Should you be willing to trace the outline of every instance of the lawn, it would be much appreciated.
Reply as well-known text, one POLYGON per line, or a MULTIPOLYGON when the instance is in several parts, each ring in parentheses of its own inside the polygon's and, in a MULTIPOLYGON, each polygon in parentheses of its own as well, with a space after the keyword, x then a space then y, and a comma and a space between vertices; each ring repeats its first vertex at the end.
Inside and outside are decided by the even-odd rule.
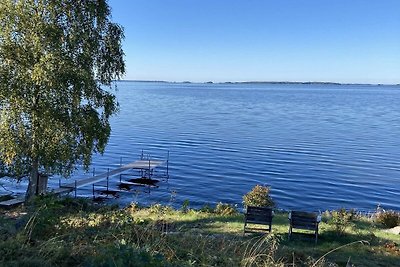
POLYGON ((288 225, 288 213, 276 213, 273 220, 272 233, 267 235, 251 234, 243 235, 243 216, 227 205, 222 208, 194 210, 187 206, 179 210, 167 206, 155 205, 148 207, 140 207, 133 205, 122 209, 117 207, 94 204, 87 200, 79 199, 43 197, 26 206, 9 211, 3 210, 0 219, 0 265, 7 266, 345 266, 349 260, 354 266, 399 266, 400 258, 400 235, 386 233, 381 225, 366 217, 354 216, 345 226, 344 233, 340 235, 330 217, 325 215, 320 225, 318 245, 311 240, 297 237, 290 241, 287 239, 288 225))

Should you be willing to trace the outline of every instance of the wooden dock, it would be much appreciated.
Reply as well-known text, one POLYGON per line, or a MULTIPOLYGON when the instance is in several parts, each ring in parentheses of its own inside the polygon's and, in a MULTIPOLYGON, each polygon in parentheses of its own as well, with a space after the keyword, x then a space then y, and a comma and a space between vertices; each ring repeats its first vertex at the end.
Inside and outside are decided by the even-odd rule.
MULTIPOLYGON (((121 166, 115 169, 90 177, 83 178, 79 179, 75 179, 74 182, 68 183, 62 185, 60 180, 59 188, 54 189, 49 192, 56 194, 60 194, 69 193, 75 191, 75 197, 77 189, 89 185, 93 185, 93 196, 94 194, 94 187, 95 183, 102 181, 107 180, 107 192, 108 190, 108 179, 115 175, 120 174, 128 170, 132 169, 141 171, 143 177, 146 173, 150 179, 154 169, 161 166, 166 166, 166 172, 168 177, 169 151, 167 160, 154 160, 149 157, 145 159, 142 151, 141 159, 121 166)), ((0 202, 0 207, 10 208, 18 205, 24 203, 24 199, 19 197, 19 198, 12 199, 0 202)))
POLYGON ((133 162, 132 162, 115 169, 107 171, 107 172, 87 178, 77 179, 74 182, 62 185, 61 184, 59 188, 52 190, 52 193, 57 194, 70 193, 68 192, 76 191, 76 189, 89 185, 92 185, 98 182, 103 181, 111 177, 130 169, 142 170, 151 171, 156 168, 165 164, 166 162, 168 165, 168 161, 154 160, 138 160, 133 162))
POLYGON ((0 207, 10 208, 13 207, 17 206, 24 203, 24 199, 22 198, 17 198, 8 200, 4 201, 1 201, 0 203, 0 207))

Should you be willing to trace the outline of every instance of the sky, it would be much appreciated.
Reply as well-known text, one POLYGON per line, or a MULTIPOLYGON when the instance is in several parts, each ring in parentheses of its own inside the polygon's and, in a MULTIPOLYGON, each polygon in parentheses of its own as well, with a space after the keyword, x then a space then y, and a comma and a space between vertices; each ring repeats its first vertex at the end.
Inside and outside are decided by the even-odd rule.
POLYGON ((112 20, 122 25, 125 30, 125 39, 123 43, 127 70, 124 80, 152 80, 201 82, 250 81, 312 81, 354 83, 382 83, 387 84, 400 83, 400 0, 224 0, 108 0, 112 10, 112 20))

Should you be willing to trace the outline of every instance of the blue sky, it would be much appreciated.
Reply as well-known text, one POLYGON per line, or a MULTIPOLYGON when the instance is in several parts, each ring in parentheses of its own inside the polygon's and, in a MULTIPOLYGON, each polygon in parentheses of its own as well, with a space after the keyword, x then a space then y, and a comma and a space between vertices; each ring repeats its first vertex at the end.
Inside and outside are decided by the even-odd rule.
POLYGON ((231 81, 325 81, 355 83, 400 83, 400 0, 274 0, 123 0, 109 0, 114 21, 120 23, 125 29, 124 49, 126 56, 127 73, 124 79, 144 80, 191 81, 198 82, 212 81, 216 82, 231 81))

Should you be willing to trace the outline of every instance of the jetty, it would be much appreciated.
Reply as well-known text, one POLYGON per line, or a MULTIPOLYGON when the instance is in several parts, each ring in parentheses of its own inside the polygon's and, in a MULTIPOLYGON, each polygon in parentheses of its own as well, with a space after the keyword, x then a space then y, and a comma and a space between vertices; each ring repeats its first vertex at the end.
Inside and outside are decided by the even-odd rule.
POLYGON ((88 178, 77 179, 72 182, 67 184, 63 184, 59 183, 59 188, 50 191, 55 194, 62 194, 69 193, 75 191, 75 195, 77 189, 85 186, 92 185, 94 189, 94 184, 102 181, 107 180, 107 191, 108 189, 108 179, 113 176, 120 174, 128 170, 139 170, 143 176, 146 175, 150 178, 155 168, 166 165, 167 171, 167 177, 168 175, 168 164, 169 160, 164 161, 160 160, 145 159, 141 159, 136 161, 123 165, 118 168, 112 170, 108 169, 108 171, 88 178))
MULTIPOLYGON (((64 184, 61 183, 61 178, 59 181, 59 187, 51 190, 50 192, 57 195, 66 194, 73 192, 75 192, 75 197, 78 189, 85 186, 92 185, 93 189, 93 197, 95 192, 95 184, 102 181, 107 181, 107 192, 109 188, 108 183, 110 178, 119 174, 120 174, 120 183, 121 181, 121 174, 126 171, 131 170, 138 170, 142 178, 147 178, 151 179, 154 170, 159 167, 164 166, 166 167, 166 175, 168 178, 169 162, 169 152, 166 160, 161 160, 151 159, 149 155, 148 158, 144 158, 142 150, 142 154, 139 160, 134 161, 124 165, 122 165, 122 158, 119 167, 111 170, 109 168, 106 172, 96 175, 95 175, 93 171, 93 177, 84 177, 76 179, 72 182, 64 184)), ((10 207, 18 205, 23 203, 24 199, 20 198, 12 199, 0 202, 0 207, 10 207)))

